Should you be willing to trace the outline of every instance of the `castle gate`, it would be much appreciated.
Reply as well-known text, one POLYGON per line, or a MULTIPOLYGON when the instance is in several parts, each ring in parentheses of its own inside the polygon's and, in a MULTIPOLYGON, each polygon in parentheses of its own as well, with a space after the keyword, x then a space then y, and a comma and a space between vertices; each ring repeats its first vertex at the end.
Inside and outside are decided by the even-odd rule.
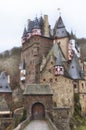
POLYGON ((38 102, 38 103, 33 104, 32 109, 32 119, 44 119, 45 117, 45 110, 44 105, 38 102))

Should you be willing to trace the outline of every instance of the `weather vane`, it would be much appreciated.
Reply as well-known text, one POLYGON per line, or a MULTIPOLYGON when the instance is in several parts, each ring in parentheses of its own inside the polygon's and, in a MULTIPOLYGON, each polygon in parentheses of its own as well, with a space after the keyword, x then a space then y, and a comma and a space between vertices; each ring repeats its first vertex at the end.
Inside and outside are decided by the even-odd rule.
POLYGON ((59 16, 61 16, 61 10, 62 9, 58 8, 57 9, 59 13, 59 16))

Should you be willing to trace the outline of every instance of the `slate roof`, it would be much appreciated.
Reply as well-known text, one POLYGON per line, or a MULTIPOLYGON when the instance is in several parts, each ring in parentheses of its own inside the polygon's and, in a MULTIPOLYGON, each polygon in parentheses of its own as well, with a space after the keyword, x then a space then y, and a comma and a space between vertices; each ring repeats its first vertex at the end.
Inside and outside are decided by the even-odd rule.
POLYGON ((0 92, 12 93, 10 92, 12 92, 11 89, 10 85, 8 83, 7 76, 6 78, 5 72, 2 72, 0 76, 0 92))
POLYGON ((65 58, 60 47, 59 43, 55 43, 51 49, 47 57, 47 60, 51 55, 54 56, 57 59, 58 58, 58 61, 56 60, 56 64, 60 65, 59 64, 62 65, 61 63, 65 61, 65 58), (57 63, 58 62, 58 63, 57 63))
POLYGON ((79 64, 77 55, 75 53, 74 56, 71 62, 69 67, 69 71, 68 71, 71 78, 74 79, 83 79, 83 73, 79 64))
POLYGON ((27 33, 26 27, 25 26, 22 37, 26 37, 27 33))
POLYGON ((53 94, 51 89, 49 85, 41 84, 28 84, 25 89, 24 93, 22 94, 27 95, 52 95, 53 94))
POLYGON ((40 29, 39 24, 39 20, 38 22, 37 16, 34 21, 34 24, 33 29, 40 29))
POLYGON ((62 18, 61 17, 61 15, 55 25, 54 30, 54 37, 63 38, 63 37, 67 37, 68 35, 67 31, 66 31, 62 18))
POLYGON ((44 25, 44 21, 42 15, 39 19, 39 23, 40 27, 44 25))

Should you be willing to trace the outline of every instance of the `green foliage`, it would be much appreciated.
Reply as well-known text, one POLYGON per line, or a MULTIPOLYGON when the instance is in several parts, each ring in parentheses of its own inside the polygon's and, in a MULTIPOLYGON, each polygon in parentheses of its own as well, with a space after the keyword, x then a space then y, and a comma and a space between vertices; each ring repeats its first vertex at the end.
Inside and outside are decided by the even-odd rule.
POLYGON ((20 121, 20 122, 24 121, 27 117, 27 112, 25 108, 23 111, 23 113, 22 117, 20 121))
POLYGON ((73 116, 70 121, 70 126, 71 130, 85 130, 86 129, 86 122, 86 118, 84 117, 82 117, 81 112, 81 106, 79 100, 79 95, 80 94, 76 93, 74 95, 74 112, 73 116), (83 129, 82 128, 83 125, 83 128, 85 128, 85 129, 83 129))
POLYGON ((80 94, 76 93, 74 95, 74 116, 78 116, 76 115, 81 116, 81 106, 79 100, 79 95, 80 94))
POLYGON ((11 51, 11 55, 18 55, 19 54, 20 56, 21 52, 21 48, 19 47, 14 47, 11 51))

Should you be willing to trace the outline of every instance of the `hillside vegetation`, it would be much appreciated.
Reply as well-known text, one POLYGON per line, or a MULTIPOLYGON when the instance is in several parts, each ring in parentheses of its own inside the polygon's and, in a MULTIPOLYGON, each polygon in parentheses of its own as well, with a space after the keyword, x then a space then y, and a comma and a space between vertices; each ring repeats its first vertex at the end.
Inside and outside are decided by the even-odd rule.
POLYGON ((0 72, 5 71, 7 75, 10 75, 11 83, 11 88, 14 89, 18 87, 19 87, 19 68, 21 53, 21 48, 19 47, 15 47, 9 51, 8 50, 0 54, 0 72))

